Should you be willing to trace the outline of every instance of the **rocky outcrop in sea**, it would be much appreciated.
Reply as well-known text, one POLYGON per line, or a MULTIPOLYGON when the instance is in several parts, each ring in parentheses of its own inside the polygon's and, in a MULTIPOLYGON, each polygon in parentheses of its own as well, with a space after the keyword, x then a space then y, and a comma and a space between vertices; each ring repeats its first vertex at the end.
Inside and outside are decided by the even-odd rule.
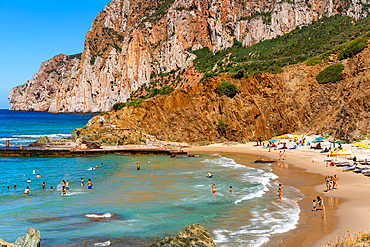
POLYGON ((40 231, 37 231, 31 228, 29 228, 26 234, 23 236, 17 238, 14 243, 10 243, 3 241, 5 240, 0 239, 0 244, 1 246, 14 247, 40 247, 40 243, 41 239, 40 231))
POLYGON ((215 244, 207 230, 198 224, 194 224, 189 226, 188 226, 182 231, 175 236, 173 237, 166 237, 162 239, 162 240, 155 244, 151 245, 151 247, 215 247, 215 244))
POLYGON ((83 53, 71 56, 59 55, 41 64, 40 68, 26 84, 13 88, 9 95, 9 110, 64 112, 102 112, 110 110, 114 103, 127 101, 130 96, 143 85, 147 86, 152 83, 151 78, 156 75, 176 71, 187 77, 184 83, 175 86, 194 84, 200 81, 200 75, 189 69, 196 56, 190 52, 205 47, 215 52, 225 49, 233 45, 234 39, 242 42, 244 46, 250 46, 262 40, 273 38, 291 31, 300 26, 307 25, 314 20, 339 13, 360 19, 368 14, 368 7, 356 1, 334 1, 329 0, 307 1, 284 1, 274 0, 262 3, 256 0, 171 0, 167 1, 159 0, 152 1, 136 0, 112 0, 95 19, 86 35, 83 53))

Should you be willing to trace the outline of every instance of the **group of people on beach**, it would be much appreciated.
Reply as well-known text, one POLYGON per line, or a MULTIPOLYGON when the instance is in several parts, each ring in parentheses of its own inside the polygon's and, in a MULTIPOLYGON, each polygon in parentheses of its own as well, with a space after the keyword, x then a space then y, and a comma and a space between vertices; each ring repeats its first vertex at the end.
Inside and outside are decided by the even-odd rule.
POLYGON ((337 184, 338 179, 336 175, 336 174, 333 176, 326 176, 325 180, 326 188, 327 188, 326 192, 328 192, 330 190, 335 189, 339 189, 337 188, 338 182, 337 184))
POLYGON ((325 211, 325 207, 324 205, 323 198, 319 196, 317 196, 317 202, 314 198, 313 203, 313 207, 312 211, 315 212, 318 210, 322 210, 325 211))

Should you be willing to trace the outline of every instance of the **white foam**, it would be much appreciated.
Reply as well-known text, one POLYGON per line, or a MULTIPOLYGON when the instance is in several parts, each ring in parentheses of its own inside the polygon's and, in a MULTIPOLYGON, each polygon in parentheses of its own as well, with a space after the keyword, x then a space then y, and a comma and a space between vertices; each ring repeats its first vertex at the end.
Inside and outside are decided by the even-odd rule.
POLYGON ((242 197, 242 198, 235 201, 234 203, 237 204, 243 201, 249 200, 254 198, 261 197, 266 193, 262 190, 259 191, 254 193, 252 193, 247 195, 242 197))
POLYGON ((108 218, 112 217, 112 214, 110 213, 106 213, 102 214, 86 214, 85 217, 92 218, 108 218))
POLYGON ((57 134, 48 134, 32 135, 14 135, 11 137, 16 137, 20 138, 18 137, 25 138, 35 138, 37 139, 39 137, 45 136, 53 138, 60 138, 67 137, 71 137, 71 134, 63 134, 59 133, 57 134))
POLYGON ((99 243, 95 243, 94 246, 110 246, 111 242, 109 241, 105 241, 107 242, 99 243))

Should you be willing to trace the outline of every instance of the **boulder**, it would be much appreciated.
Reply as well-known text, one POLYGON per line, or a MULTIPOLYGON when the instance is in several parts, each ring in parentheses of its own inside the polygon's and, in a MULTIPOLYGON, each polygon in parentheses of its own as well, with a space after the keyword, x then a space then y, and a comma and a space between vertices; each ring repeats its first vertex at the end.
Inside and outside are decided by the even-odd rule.
POLYGON ((37 231, 31 228, 29 228, 27 232, 24 236, 19 237, 15 240, 14 245, 16 247, 40 247, 41 236, 40 235, 40 231, 37 231))
POLYGON ((36 143, 50 143, 55 142, 55 139, 47 136, 40 136, 36 141, 36 143))
POLYGON ((175 236, 173 237, 166 237, 162 239, 162 240, 155 244, 151 245, 151 247, 215 247, 215 244, 211 238, 210 234, 207 231, 207 230, 198 224, 195 224, 188 226, 182 231, 175 236))
POLYGON ((9 243, 5 241, 2 239, 0 239, 0 246, 13 247, 15 247, 15 245, 11 243, 9 243))

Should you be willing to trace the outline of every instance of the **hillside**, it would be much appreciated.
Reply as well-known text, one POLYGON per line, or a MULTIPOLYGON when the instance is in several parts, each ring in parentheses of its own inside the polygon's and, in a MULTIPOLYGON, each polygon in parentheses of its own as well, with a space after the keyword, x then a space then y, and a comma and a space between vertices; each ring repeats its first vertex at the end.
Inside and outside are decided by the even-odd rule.
MULTIPOLYGON (((303 63, 288 66, 283 68, 283 72, 276 74, 268 73, 260 73, 239 79, 226 76, 211 78, 192 86, 175 90, 167 95, 157 96, 144 100, 139 106, 128 106, 102 114, 108 123, 110 118, 120 128, 132 129, 136 125, 141 131, 167 140, 184 141, 195 143, 208 143, 226 140, 241 142, 252 140, 254 136, 260 135, 268 138, 285 133, 298 132, 304 133, 308 132, 322 134, 333 139, 343 139, 349 141, 366 137, 370 132, 368 120, 370 107, 367 97, 370 92, 370 49, 366 39, 360 38, 336 49, 323 60, 317 59, 314 65, 303 63), (219 95, 216 90, 217 84, 224 80, 236 84, 238 91, 235 96, 219 95), (319 83, 321 72, 338 64, 341 69, 335 81, 319 83), (347 54, 348 58, 342 58, 343 54, 347 54)), ((75 130, 73 134, 88 140, 95 141, 105 145, 112 133, 99 127, 99 116, 95 116, 84 128, 75 130)), ((114 134, 120 144, 125 143, 126 136, 123 132, 114 134)), ((109 143, 113 145, 118 143, 109 143)))
MULTIPOLYGON (((264 40, 276 38, 297 29, 304 31, 305 28, 298 29, 322 18, 339 14, 355 18, 351 21, 364 19, 369 11, 369 6, 355 1, 334 0, 304 1, 264 1, 230 0, 226 1, 212 0, 157 0, 153 1, 133 0, 112 0, 95 19, 86 35, 84 49, 79 60, 71 66, 59 62, 62 56, 64 61, 73 60, 70 56, 64 55, 59 55, 43 63, 37 73, 26 84, 12 89, 9 96, 9 110, 31 110, 57 112, 100 112, 110 110, 114 103, 129 101, 154 88, 159 88, 167 84, 177 88, 192 85, 199 82, 204 77, 203 73, 213 73, 213 69, 198 66, 202 58, 200 52, 207 51, 208 57, 211 50, 216 56, 223 51, 237 47, 248 47, 264 40), (60 67, 49 70, 49 64, 55 64, 60 67), (191 69, 193 61, 197 64, 191 69)), ((230 70, 222 66, 216 68, 218 75, 221 71, 232 72, 245 67, 244 60, 239 61, 237 57, 232 59, 233 66, 230 70)), ((262 50, 258 54, 254 53, 253 58, 267 60, 287 55, 279 54, 279 49, 269 55, 262 50)), ((316 54, 308 52, 296 54, 292 51, 297 62, 316 54)), ((280 60, 281 64, 275 68, 288 64, 291 60, 280 60)), ((254 70, 270 70, 259 65, 254 70)), ((347 28, 348 20, 339 24, 347 28)), ((322 49, 331 49, 324 45, 322 49)), ((284 45, 280 50, 287 50, 284 45)))

